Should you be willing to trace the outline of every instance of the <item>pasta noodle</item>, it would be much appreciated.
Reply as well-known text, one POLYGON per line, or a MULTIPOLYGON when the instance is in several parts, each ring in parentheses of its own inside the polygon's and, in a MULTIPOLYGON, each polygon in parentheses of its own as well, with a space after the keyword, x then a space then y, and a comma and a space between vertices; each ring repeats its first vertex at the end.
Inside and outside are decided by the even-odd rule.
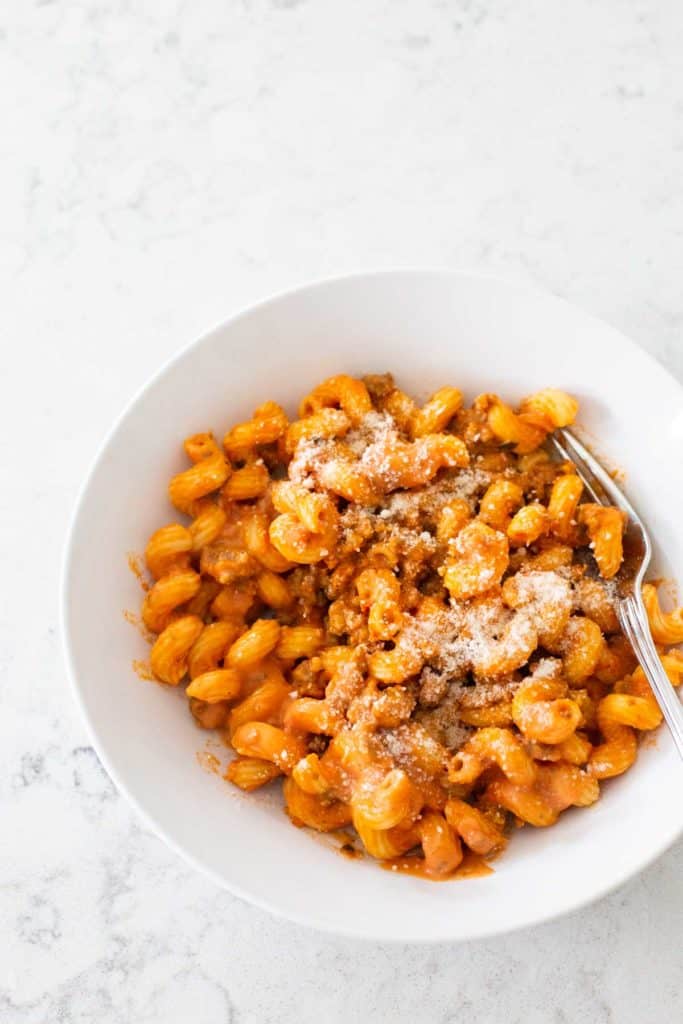
MULTIPOLYGON (((142 608, 143 623, 157 636, 150 655, 154 678, 172 687, 184 683, 190 711, 199 728, 222 730, 235 752, 225 778, 248 794, 279 779, 291 822, 325 832, 346 828, 370 856, 428 879, 456 877, 464 857, 492 858, 505 849, 513 826, 549 827, 567 808, 588 806, 598 799, 601 781, 625 772, 637 759, 639 734, 658 728, 662 713, 618 623, 612 581, 622 566, 625 519, 619 510, 589 502, 573 464, 553 461, 547 436, 576 417, 576 399, 551 387, 530 395, 516 407, 487 392, 467 407, 457 386, 443 386, 421 405, 396 386, 389 373, 358 379, 340 373, 311 389, 292 421, 278 404, 267 400, 247 419, 227 429, 221 447, 211 432, 193 434, 183 445, 191 465, 171 479, 168 497, 181 515, 152 533, 144 553, 151 580, 142 608)), ((683 609, 663 610, 654 584, 646 584, 642 596, 664 669, 674 687, 683 682, 683 653, 667 648, 683 642, 683 609)))

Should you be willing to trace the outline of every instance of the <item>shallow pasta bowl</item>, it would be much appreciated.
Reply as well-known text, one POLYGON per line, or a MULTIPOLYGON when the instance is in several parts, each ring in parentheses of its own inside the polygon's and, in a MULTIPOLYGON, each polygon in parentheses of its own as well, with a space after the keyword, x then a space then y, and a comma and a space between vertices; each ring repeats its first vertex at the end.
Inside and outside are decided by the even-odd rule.
POLYGON ((380 940, 430 941, 478 938, 543 921, 594 900, 644 867, 683 832, 683 807, 679 798, 681 770, 669 736, 661 729, 628 774, 604 784, 598 804, 567 812, 552 829, 523 828, 497 863, 493 875, 437 884, 384 871, 370 860, 350 861, 333 852, 333 844, 293 827, 282 812, 276 787, 246 796, 203 768, 196 756, 207 740, 186 710, 183 694, 141 680, 132 668, 134 660, 147 658, 150 648, 122 613, 140 608, 140 588, 127 563, 127 552, 140 552, 152 530, 175 517, 165 495, 169 478, 186 466, 180 440, 206 428, 221 432, 270 397, 292 411, 298 398, 325 377, 341 371, 358 375, 392 370, 401 388, 421 398, 445 383, 457 385, 469 396, 493 390, 513 401, 546 385, 567 389, 581 400, 579 428, 602 456, 626 471, 628 491, 656 540, 655 575, 683 579, 683 533, 679 526, 683 487, 678 469, 683 438, 683 390, 661 367, 617 331, 556 298, 531 288, 480 276, 434 271, 397 271, 327 280, 275 297, 236 316, 194 344, 161 370, 133 401, 109 435, 86 482, 75 513, 65 561, 63 608, 65 643, 74 689, 105 767, 142 816, 178 853, 221 885, 260 906, 306 924, 337 933, 380 940))

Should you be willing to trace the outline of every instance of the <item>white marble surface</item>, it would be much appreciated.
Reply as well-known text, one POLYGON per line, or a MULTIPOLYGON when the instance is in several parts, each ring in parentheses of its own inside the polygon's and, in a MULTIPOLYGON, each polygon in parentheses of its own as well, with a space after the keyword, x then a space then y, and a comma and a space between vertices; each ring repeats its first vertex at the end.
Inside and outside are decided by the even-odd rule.
POLYGON ((5 1024, 186 1024, 346 1021, 670 1023, 683 1013, 683 847, 680 843, 634 881, 594 907, 535 930, 461 947, 383 947, 324 937, 269 917, 221 891, 186 867, 140 824, 101 770, 67 688, 58 632, 58 575, 63 538, 78 486, 111 419, 160 361, 236 308, 266 293, 315 276, 371 265, 452 263, 532 277, 626 330, 683 379, 683 5, 673 0, 305 0, 71 0, 7 0, 0 11, 0 289, 2 304, 0 684, 0 780, 0 1020, 5 1024))

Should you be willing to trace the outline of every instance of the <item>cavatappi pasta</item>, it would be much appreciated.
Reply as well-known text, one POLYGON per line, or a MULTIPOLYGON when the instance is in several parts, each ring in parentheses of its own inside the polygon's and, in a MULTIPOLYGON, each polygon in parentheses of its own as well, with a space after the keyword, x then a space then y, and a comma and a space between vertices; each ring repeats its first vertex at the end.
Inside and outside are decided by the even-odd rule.
MULTIPOLYGON (((623 516, 588 500, 573 464, 554 462, 544 444, 550 431, 573 422, 578 404, 569 395, 551 388, 529 396, 515 410, 494 394, 482 394, 467 408, 457 387, 442 387, 420 407, 386 376, 332 376, 304 397, 293 421, 272 401, 264 402, 249 421, 233 425, 219 444, 211 433, 195 434, 184 443, 191 465, 169 483, 169 498, 183 518, 160 527, 147 542, 146 561, 152 580, 141 611, 145 626, 156 635, 150 666, 159 682, 185 687, 191 713, 202 728, 222 730, 236 753, 225 777, 247 792, 280 778, 291 821, 322 831, 353 829, 367 852, 394 867, 439 879, 455 876, 466 852, 489 859, 504 848, 513 825, 551 826, 567 808, 596 802, 601 781, 626 771, 636 759, 638 734, 658 727, 662 714, 619 626, 613 604, 613 579, 622 563, 623 516)), ((683 610, 663 611, 654 584, 643 589, 646 609, 665 670, 675 686, 683 677, 683 629, 683 610)))

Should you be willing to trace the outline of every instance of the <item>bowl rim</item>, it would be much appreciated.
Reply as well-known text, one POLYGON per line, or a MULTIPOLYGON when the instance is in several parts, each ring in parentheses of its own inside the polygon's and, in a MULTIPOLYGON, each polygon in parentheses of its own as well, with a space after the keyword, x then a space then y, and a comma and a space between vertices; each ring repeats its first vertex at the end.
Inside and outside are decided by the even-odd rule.
POLYGON ((374 933, 320 920, 312 921, 306 914, 286 909, 225 878, 184 847, 143 806, 122 779, 108 755, 80 688, 71 639, 73 627, 68 598, 79 521, 86 496, 101 461, 118 429, 141 399, 171 368, 191 351, 238 322, 282 301, 331 286, 391 277, 437 277, 485 281, 497 286, 553 302, 618 335, 624 347, 643 356, 683 394, 683 384, 653 355, 607 321, 527 278, 443 265, 422 266, 398 265, 327 275, 275 291, 264 298, 241 306, 233 313, 179 348, 141 385, 124 405, 97 446, 72 507, 62 553, 59 589, 59 622, 64 658, 70 690, 96 754, 112 781, 147 827, 187 864, 218 886, 240 899, 279 918, 326 934, 370 942, 398 945, 439 945, 481 940, 510 934, 556 920, 600 901, 653 864, 683 835, 683 823, 661 838, 638 866, 616 867, 610 880, 578 899, 570 898, 558 909, 533 911, 523 920, 510 924, 487 927, 485 923, 467 936, 444 937, 388 935, 380 930, 374 933))

